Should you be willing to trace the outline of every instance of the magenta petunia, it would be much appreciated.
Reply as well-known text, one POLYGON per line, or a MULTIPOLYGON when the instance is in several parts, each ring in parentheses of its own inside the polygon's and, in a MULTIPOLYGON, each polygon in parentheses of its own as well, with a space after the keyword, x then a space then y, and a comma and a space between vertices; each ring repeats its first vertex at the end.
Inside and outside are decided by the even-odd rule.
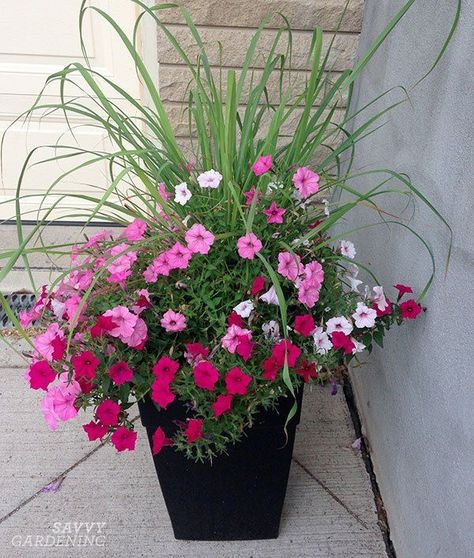
POLYGON ((415 319, 422 311, 422 307, 413 299, 403 302, 400 306, 401 314, 402 318, 415 319))
POLYGON ((94 441, 99 439, 101 440, 108 432, 109 428, 103 424, 92 421, 88 423, 83 425, 82 427, 86 433, 89 441, 94 441))
POLYGON ((220 376, 219 371, 210 363, 206 361, 201 361, 194 366, 193 373, 194 377, 194 381, 197 387, 210 391, 213 391, 218 380, 220 376))
POLYGON ((152 437, 152 454, 157 455, 164 448, 162 447, 168 446, 172 444, 172 440, 166 437, 164 430, 159 426, 154 433, 152 437))
POLYGON ((256 276, 252 284, 251 291, 251 295, 255 297, 262 291, 266 288, 265 287, 266 282, 265 277, 261 276, 256 276))
POLYGON ((73 366, 76 377, 87 378, 92 379, 96 377, 96 370, 100 364, 100 360, 90 351, 85 351, 73 357, 71 361, 73 366))
POLYGON ((295 374, 302 376, 305 383, 309 383, 310 379, 316 379, 317 377, 316 367, 316 363, 303 360, 300 364, 299 367, 294 370, 295 374))
POLYGON ((275 381, 281 367, 278 361, 273 357, 268 357, 262 364, 263 369, 262 376, 263 377, 271 382, 275 381))
POLYGON ((256 190, 255 186, 252 186, 249 190, 243 193, 244 196, 246 201, 245 204, 247 206, 251 206, 254 198, 256 195, 256 204, 258 203, 263 196, 262 192, 256 190))
POLYGON ((215 402, 211 406, 213 411, 216 418, 220 417, 221 415, 230 411, 232 403, 233 398, 233 394, 222 394, 217 397, 215 402))
POLYGON ((403 284, 398 284, 394 285, 394 288, 398 290, 398 298, 400 298, 405 294, 409 294, 413 293, 413 291, 411 287, 403 284))
POLYGON ((226 388, 228 393, 234 395, 244 395, 247 393, 248 387, 252 380, 252 377, 246 374, 238 367, 234 367, 226 373, 225 378, 226 388))
POLYGON ((41 389, 46 391, 48 387, 56 378, 56 373, 50 366, 47 361, 38 361, 31 365, 26 375, 29 381, 30 387, 36 390, 41 389))
POLYGON ((356 347, 354 343, 350 337, 341 331, 334 331, 331 335, 331 339, 333 346, 335 350, 342 349, 345 355, 351 354, 356 347))
POLYGON ((262 243, 254 233, 248 233, 238 239, 237 244, 237 251, 241 258, 246 259, 252 260, 255 256, 263 247, 262 243))
POLYGON ((275 202, 272 202, 269 208, 263 210, 263 212, 267 218, 267 224, 283 224, 283 216, 286 212, 286 209, 278 208, 275 202))
POLYGON ((111 436, 110 440, 118 452, 127 451, 133 451, 135 448, 137 436, 137 432, 128 429, 124 426, 119 426, 111 436))
POLYGON ((169 404, 175 400, 175 395, 172 391, 170 387, 168 382, 162 379, 156 378, 152 385, 151 399, 161 407, 161 408, 166 409, 169 404))
POLYGON ((125 361, 119 361, 110 367, 109 371, 109 375, 115 385, 121 385, 132 380, 134 375, 132 370, 125 361))
POLYGON ((189 444, 193 443, 197 440, 203 437, 203 419, 189 419, 187 425, 186 429, 184 430, 184 434, 186 437, 189 444))
POLYGON ((297 315, 295 318, 295 322, 294 327, 295 331, 304 337, 308 337, 314 332, 315 328, 315 323, 313 318, 310 313, 303 315, 297 315))
POLYGON ((152 371, 155 377, 169 384, 173 381, 179 369, 179 363, 168 356, 165 355, 160 358, 153 367, 152 371))
POLYGON ((121 409, 120 405, 116 402, 110 399, 106 399, 99 404, 96 410, 95 416, 99 422, 107 426, 115 426, 118 424, 118 420, 121 409))
POLYGON ((301 350, 289 340, 283 340, 275 345, 272 350, 272 356, 280 367, 283 367, 286 359, 290 368, 294 367, 301 353, 301 350))
POLYGON ((129 242, 133 242, 143 240, 147 227, 146 222, 140 219, 136 219, 130 223, 125 229, 122 234, 129 242))
POLYGON ((208 254, 209 251, 214 242, 215 238, 213 234, 207 230, 205 228, 203 225, 198 223, 193 225, 186 233, 185 238, 187 245, 189 249, 193 253, 208 254))

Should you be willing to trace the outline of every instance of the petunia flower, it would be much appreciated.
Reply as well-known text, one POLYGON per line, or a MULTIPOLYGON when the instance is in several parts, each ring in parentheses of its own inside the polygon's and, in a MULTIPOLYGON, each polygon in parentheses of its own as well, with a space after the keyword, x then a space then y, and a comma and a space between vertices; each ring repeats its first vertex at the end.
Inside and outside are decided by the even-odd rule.
POLYGON ((247 206, 251 206, 255 195, 257 196, 256 203, 258 203, 263 196, 262 192, 256 190, 255 186, 252 186, 248 191, 243 193, 244 196, 246 200, 245 205, 247 206))
POLYGON ((123 339, 131 336, 134 332, 135 327, 138 320, 137 316, 131 312, 124 306, 117 306, 103 313, 103 317, 109 317, 116 326, 107 333, 113 337, 117 337, 123 340, 123 339))
POLYGON ((313 318, 310 313, 303 315, 297 315, 295 318, 295 322, 294 327, 295 331, 304 337, 309 337, 314 331, 315 327, 315 323, 313 318))
POLYGON ((302 376, 305 383, 309 383, 310 379, 316 379, 317 377, 316 367, 316 363, 303 360, 300 364, 299 367, 294 370, 295 374, 302 376))
POLYGON ((409 294, 413 293, 413 291, 411 287, 403 284, 398 284, 394 285, 394 288, 398 290, 398 299, 399 299, 405 294, 409 294))
POLYGON ((323 355, 327 353, 332 347, 332 343, 329 337, 328 333, 324 332, 323 327, 316 327, 316 328, 313 334, 313 339, 315 347, 315 352, 318 354, 323 355))
POLYGON ((96 410, 95 416, 100 423, 109 426, 116 426, 118 423, 119 415, 121 411, 120 405, 116 402, 110 399, 106 399, 99 404, 96 410))
POLYGON ((223 177, 220 173, 212 169, 206 171, 198 176, 197 180, 201 188, 209 188, 213 189, 218 188, 223 177))
POLYGON ((58 323, 50 324, 44 333, 37 336, 33 339, 33 344, 37 352, 48 361, 56 361, 62 359, 66 348, 66 343, 65 336, 58 323))
POLYGON ((255 175, 259 176, 269 171, 272 167, 272 159, 271 155, 261 155, 257 160, 252 166, 252 169, 255 175))
POLYGON ((342 316, 338 316, 330 319, 326 322, 327 334, 331 334, 334 332, 341 332, 345 334, 345 335, 349 335, 352 331, 353 327, 349 320, 342 316))
POLYGON ((196 386, 204 390, 213 391, 216 383, 219 379, 220 375, 218 370, 210 363, 206 361, 201 361, 195 365, 193 370, 194 380, 196 386))
POLYGON ((252 301, 250 300, 245 300, 233 308, 233 311, 243 318, 248 318, 253 310, 254 310, 254 305, 252 301))
POLYGON ((203 419, 188 419, 187 427, 184 431, 184 435, 187 437, 188 444, 192 444, 197 440, 203 437, 203 419))
POLYGON ((244 395, 247 393, 248 387, 252 380, 252 377, 246 374, 238 367, 234 367, 226 373, 225 377, 225 381, 226 387, 228 393, 234 395, 244 395))
POLYGON ((166 409, 170 403, 172 403, 175 399, 175 394, 171 390, 169 384, 159 379, 155 379, 155 380, 152 384, 151 399, 156 403, 163 409, 166 409))
POLYGON ((286 212, 286 209, 282 208, 278 208, 275 202, 273 201, 268 209, 264 209, 263 212, 267 218, 267 224, 283 224, 283 216, 286 212))
POLYGON ((109 376, 115 385, 121 385, 132 380, 134 375, 133 371, 128 365, 125 361, 119 361, 110 367, 108 372, 109 376))
POLYGON ((168 446, 172 444, 172 440, 166 437, 164 430, 159 426, 155 431, 152 437, 152 454, 157 455, 161 451, 163 447, 168 446))
POLYGON ((147 228, 146 222, 140 219, 134 219, 124 230, 121 236, 124 236, 130 242, 139 241, 143 239, 147 228))
POLYGON ((111 436, 110 440, 118 452, 127 451, 133 451, 135 448, 137 436, 137 432, 128 429, 124 426, 119 426, 111 436))
POLYGON ((291 281, 295 281, 300 274, 303 270, 303 266, 301 264, 301 258, 297 254, 293 254, 289 252, 280 252, 278 255, 278 265, 277 272, 284 277, 291 281))
POLYGON ((400 306, 401 314, 402 318, 414 319, 421 313, 422 307, 413 299, 403 302, 400 306))
POLYGON ((191 199, 192 195, 191 191, 188 189, 187 184, 185 182, 178 184, 175 188, 175 192, 174 201, 179 204, 184 206, 187 202, 191 199))
POLYGON ((299 167, 295 173, 292 178, 293 183, 295 187, 298 191, 303 199, 304 199, 317 192, 319 188, 319 175, 315 173, 310 169, 306 167, 299 167))
POLYGON ((287 339, 284 339, 274 346, 272 350, 272 356, 279 365, 283 367, 285 362, 285 358, 287 359, 288 365, 291 368, 295 366, 297 360, 301 354, 301 350, 287 339))
POLYGON ((216 418, 220 417, 221 415, 230 411, 232 403, 233 398, 233 394, 222 394, 217 397, 215 402, 211 406, 212 409, 216 418))
POLYGON ((387 304, 387 301, 382 286, 374 286, 372 290, 373 290, 374 294, 372 297, 372 302, 376 305, 378 309, 382 311, 386 308, 387 304))
POLYGON ((298 301, 305 305, 309 308, 313 308, 319 299, 320 294, 320 290, 316 283, 312 280, 305 279, 299 284, 298 291, 298 301))
POLYGON ((241 258, 250 260, 254 259, 255 255, 261 250, 263 246, 261 242, 258 238, 254 233, 249 233, 243 236, 238 239, 237 243, 237 247, 238 253, 241 258))
POLYGON ((183 245, 179 242, 176 242, 171 249, 168 250, 167 253, 169 260, 169 264, 172 269, 187 269, 188 266, 193 254, 191 250, 183 245))
POLYGON ((32 364, 26 374, 26 377, 28 380, 31 388, 36 390, 41 389, 46 391, 48 387, 56 378, 56 373, 50 366, 47 361, 39 361, 32 364))
POLYGON ((352 314, 352 318, 354 319, 356 327, 361 328, 368 327, 366 328, 371 328, 375 327, 375 320, 377 315, 376 311, 372 309, 367 307, 364 303, 358 302, 355 312, 352 314))
POLYGON ((346 240, 341 240, 340 243, 340 250, 341 254, 347 258, 352 259, 354 259, 356 255, 356 252, 354 244, 350 241, 346 240))
POLYGON ((76 406, 76 401, 77 397, 81 392, 81 386, 74 380, 69 380, 67 372, 60 375, 58 384, 50 385, 44 398, 40 403, 40 407, 46 422, 50 430, 56 430, 58 425, 58 421, 67 421, 76 417, 78 413, 76 406))
POLYGON ((170 309, 165 312, 160 322, 161 326, 169 333, 183 331, 186 327, 186 319, 184 315, 178 312, 174 312, 174 311, 170 309))
POLYGON ((99 439, 101 440, 108 433, 109 429, 108 427, 98 422, 90 421, 89 423, 82 425, 82 427, 86 433, 89 441, 94 441, 99 439))
POLYGON ((251 295, 255 297, 265 288, 265 277, 261 276, 256 276, 252 284, 251 291, 251 295))
POLYGON ((208 254, 209 251, 215 240, 215 236, 211 232, 207 231, 202 224, 194 224, 186 233, 185 238, 187 245, 189 249, 193 253, 208 254))
POLYGON ((279 302, 278 297, 276 293, 275 287, 272 285, 269 290, 262 295, 260 296, 260 300, 268 304, 271 304, 279 306, 279 302))
POLYGON ((355 344, 352 340, 352 338, 345 334, 341 331, 334 331, 331 335, 332 343, 335 350, 342 349, 346 355, 351 354, 355 348, 355 344))
POLYGON ((234 355, 238 346, 242 341, 241 337, 246 336, 250 339, 252 338, 252 334, 250 330, 242 328, 236 325, 232 325, 228 327, 226 334, 223 337, 221 342, 223 347, 229 352, 234 355))

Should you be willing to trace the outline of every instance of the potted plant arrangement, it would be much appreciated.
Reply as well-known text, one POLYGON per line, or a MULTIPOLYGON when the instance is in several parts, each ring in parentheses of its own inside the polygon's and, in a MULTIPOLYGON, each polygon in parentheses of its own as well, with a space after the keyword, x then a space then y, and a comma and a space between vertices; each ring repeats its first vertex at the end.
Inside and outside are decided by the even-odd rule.
MULTIPOLYGON (((256 32, 248 48, 239 77, 229 69, 223 88, 213 75, 201 37, 185 9, 180 9, 199 50, 198 59, 191 59, 162 22, 159 13, 172 5, 147 6, 136 0, 145 15, 152 17, 188 66, 191 78, 188 94, 192 159, 180 147, 155 85, 135 46, 135 37, 128 38, 106 12, 83 3, 80 14, 81 29, 85 11, 89 8, 112 24, 132 56, 152 103, 145 107, 108 78, 77 62, 52 75, 28 115, 41 111, 84 115, 106 132, 114 146, 110 152, 90 151, 59 144, 45 161, 77 157, 78 163, 52 184, 45 195, 36 226, 25 236, 21 223, 21 187, 27 161, 17 189, 19 249, 6 255, 1 279, 21 256, 28 267, 28 254, 41 250, 51 255, 70 253, 71 269, 41 291, 33 308, 16 318, 5 303, 6 310, 32 348, 26 378, 30 387, 43 394, 40 406, 49 428, 55 431, 60 423, 80 416, 83 409, 93 409, 93 419, 80 424, 89 440, 109 440, 119 452, 135 449, 137 433, 129 411, 137 400, 165 499, 178 539, 225 540, 277 537, 304 384, 329 382, 335 390, 347 363, 379 343, 389 328, 415 318, 424 310, 420 304, 433 276, 416 299, 410 287, 400 284, 384 289, 370 269, 358 262, 354 245, 337 227, 352 208, 365 206, 370 214, 384 214, 377 203, 382 193, 417 197, 445 221, 406 176, 388 170, 353 173, 350 162, 353 148, 388 108, 353 130, 349 113, 336 123, 334 116, 340 100, 412 2, 406 4, 356 66, 331 81, 329 49, 323 52, 323 33, 316 28, 308 57, 308 79, 299 92, 286 85, 291 42, 288 38, 283 53, 278 48, 283 36, 292 37, 287 23, 277 31, 259 79, 248 81, 265 20, 256 32), (84 165, 109 163, 110 187, 98 195, 64 193, 63 199, 87 201, 93 206, 82 218, 88 224, 94 219, 122 225, 85 238, 83 244, 38 246, 35 242, 59 205, 54 186, 84 165), (82 96, 51 103, 45 96, 50 87, 72 85, 80 76, 82 96), (380 180, 364 195, 351 187, 354 175, 380 180), (274 73, 280 74, 279 100, 269 101, 266 88, 274 73), (296 111, 299 115, 291 137, 283 133, 285 124, 296 111), (125 101, 120 106, 105 95, 105 84, 125 101), (247 86, 247 103, 242 110, 240 101, 247 86), (357 276, 362 269, 368 284, 357 276), (40 330, 26 330, 34 323, 40 330)), ((393 216, 382 221, 410 227, 393 216)), ((80 218, 78 211, 65 216, 80 218)))

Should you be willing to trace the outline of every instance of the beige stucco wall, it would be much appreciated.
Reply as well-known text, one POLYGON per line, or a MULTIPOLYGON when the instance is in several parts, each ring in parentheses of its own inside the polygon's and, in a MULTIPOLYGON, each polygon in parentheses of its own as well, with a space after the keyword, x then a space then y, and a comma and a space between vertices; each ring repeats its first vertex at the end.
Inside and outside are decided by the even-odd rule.
MULTIPOLYGON (((292 85, 304 82, 307 74, 303 69, 309 48, 314 27, 321 26, 325 32, 325 45, 330 40, 343 12, 347 0, 181 0, 181 4, 189 10, 207 47, 209 59, 217 74, 220 64, 225 68, 239 69, 252 36, 265 14, 281 12, 288 18, 293 30, 292 85), (222 54, 219 48, 219 42, 222 47, 222 54)), ((186 147, 189 134, 186 116, 183 110, 186 92, 190 77, 178 54, 165 38, 163 34, 158 32, 158 50, 160 91, 180 142, 186 147)), ((350 66, 355 55, 362 22, 363 0, 352 0, 335 39, 330 62, 336 80, 339 73, 350 66)), ((183 21, 181 14, 176 10, 162 12, 162 18, 193 60, 197 53, 195 42, 183 21)), ((264 32, 258 45, 263 56, 267 52, 275 35, 275 28, 281 25, 282 19, 276 14, 270 21, 268 30, 264 32)), ((269 87, 270 100, 277 95, 277 79, 277 75, 269 87)), ((296 110, 293 120, 287 124, 286 131, 290 132, 299 114, 296 110)), ((261 60, 255 64, 255 80, 259 77, 259 67, 264 66, 261 60)), ((346 102, 342 98, 340 115, 346 102)))

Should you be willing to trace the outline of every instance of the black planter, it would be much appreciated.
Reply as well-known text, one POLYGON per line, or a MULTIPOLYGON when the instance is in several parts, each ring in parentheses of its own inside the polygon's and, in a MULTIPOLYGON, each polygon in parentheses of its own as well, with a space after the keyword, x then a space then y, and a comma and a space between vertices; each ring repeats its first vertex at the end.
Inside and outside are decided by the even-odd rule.
MULTIPOLYGON (((293 402, 289 396, 280 400, 279 411, 261 411, 255 423, 241 442, 229 448, 229 454, 217 457, 212 463, 196 463, 169 447, 165 447, 154 459, 155 466, 176 539, 193 540, 244 540, 277 538, 290 468, 297 424, 299 423, 303 389, 297 393, 298 412, 287 426, 288 438, 287 444, 283 428, 288 413, 293 402)), ((150 440, 157 427, 161 426, 168 435, 176 428, 173 421, 186 419, 185 407, 179 402, 172 403, 166 411, 159 411, 148 397, 139 403, 141 419, 150 440)))

